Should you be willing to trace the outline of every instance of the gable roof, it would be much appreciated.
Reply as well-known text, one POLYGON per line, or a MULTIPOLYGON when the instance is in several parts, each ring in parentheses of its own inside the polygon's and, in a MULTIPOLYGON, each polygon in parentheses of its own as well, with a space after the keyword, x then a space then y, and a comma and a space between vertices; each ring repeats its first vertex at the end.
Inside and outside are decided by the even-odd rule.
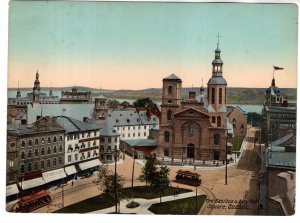
POLYGON ((206 113, 204 112, 191 107, 189 108, 187 108, 183 110, 179 111, 175 113, 174 112, 174 116, 177 116, 190 110, 190 111, 194 111, 203 115, 207 117, 211 117, 206 113))

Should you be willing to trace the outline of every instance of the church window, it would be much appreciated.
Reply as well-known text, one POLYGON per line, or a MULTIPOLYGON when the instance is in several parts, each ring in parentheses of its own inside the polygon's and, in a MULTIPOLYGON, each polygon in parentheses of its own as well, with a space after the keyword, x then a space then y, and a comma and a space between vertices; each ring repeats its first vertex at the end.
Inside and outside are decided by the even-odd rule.
POLYGON ((236 121, 237 120, 233 119, 232 124, 233 124, 233 128, 236 128, 236 121))
POLYGON ((215 88, 212 88, 212 93, 211 104, 214 104, 215 102, 215 88))
POLYGON ((219 115, 217 118, 217 126, 220 127, 221 127, 221 117, 219 115))
POLYGON ((214 144, 216 145, 220 145, 220 135, 219 134, 215 134, 214 137, 214 144))
POLYGON ((219 104, 222 104, 222 88, 219 88, 219 104))
POLYGON ((212 123, 215 123, 216 121, 216 117, 214 115, 212 118, 212 123))
POLYGON ((170 135, 168 131, 165 131, 164 134, 164 142, 169 142, 170 138, 170 135))
POLYGON ((168 88, 168 94, 171 95, 173 94, 173 88, 174 87, 170 86, 168 88))
POLYGON ((170 110, 168 110, 167 115, 167 120, 170 120, 168 121, 172 120, 172 111, 170 110))
POLYGON ((188 137, 190 138, 194 136, 195 130, 195 128, 191 123, 188 127, 188 137))

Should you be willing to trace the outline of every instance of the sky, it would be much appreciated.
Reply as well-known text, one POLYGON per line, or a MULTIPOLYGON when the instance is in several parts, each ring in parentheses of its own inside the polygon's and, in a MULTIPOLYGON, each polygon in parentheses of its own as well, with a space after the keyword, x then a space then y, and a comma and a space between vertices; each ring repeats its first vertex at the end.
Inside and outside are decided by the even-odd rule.
POLYGON ((223 75, 227 82, 229 87, 268 87, 271 83, 274 64, 285 69, 275 72, 276 85, 282 87, 297 87, 297 47, 298 9, 296 4, 255 4, 233 3, 208 3, 106 2, 11 1, 9 5, 8 49, 8 87, 17 87, 19 82, 20 87, 32 87, 37 69, 40 75, 41 87, 59 87, 76 85, 106 89, 133 89, 156 88, 162 87, 162 79, 173 73, 182 79, 184 87, 201 86, 203 81, 205 87, 211 75, 212 63, 217 43, 217 34, 220 33, 220 41, 221 57, 224 63, 223 68, 223 75))

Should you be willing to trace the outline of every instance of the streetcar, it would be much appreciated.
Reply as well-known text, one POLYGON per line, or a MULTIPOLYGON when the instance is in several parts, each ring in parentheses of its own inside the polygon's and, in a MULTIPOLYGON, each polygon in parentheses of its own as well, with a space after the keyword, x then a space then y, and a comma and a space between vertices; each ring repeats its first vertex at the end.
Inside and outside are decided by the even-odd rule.
POLYGON ((34 194, 25 196, 20 199, 21 200, 17 202, 16 212, 26 213, 31 212, 39 208, 47 205, 51 203, 51 198, 48 191, 43 190, 34 194))
POLYGON ((176 182, 193 186, 200 186, 201 182, 200 174, 193 172, 185 170, 183 170, 179 169, 176 175, 176 182))

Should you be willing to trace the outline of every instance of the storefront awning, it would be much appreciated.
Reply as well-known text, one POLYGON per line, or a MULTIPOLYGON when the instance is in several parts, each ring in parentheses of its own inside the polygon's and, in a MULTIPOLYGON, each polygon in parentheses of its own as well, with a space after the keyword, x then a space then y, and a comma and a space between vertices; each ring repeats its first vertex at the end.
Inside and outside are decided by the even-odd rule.
POLYGON ((65 167, 65 171, 68 176, 76 173, 77 172, 75 167, 76 166, 73 165, 65 167))
POLYGON ((10 196, 16 194, 20 193, 19 192, 19 188, 18 190, 17 184, 14 184, 6 186, 6 196, 10 196))
POLYGON ((42 185, 46 184, 45 183, 44 179, 41 177, 37 178, 36 178, 29 180, 19 182, 19 184, 23 190, 24 190, 36 187, 42 185))
POLYGON ((46 183, 47 183, 57 180, 62 179, 66 177, 66 175, 63 168, 59 168, 61 169, 58 169, 42 173, 44 179, 46 183))
POLYGON ((101 164, 100 160, 99 159, 96 159, 88 161, 81 163, 79 163, 79 166, 81 170, 85 170, 93 167, 100 166, 101 164))

